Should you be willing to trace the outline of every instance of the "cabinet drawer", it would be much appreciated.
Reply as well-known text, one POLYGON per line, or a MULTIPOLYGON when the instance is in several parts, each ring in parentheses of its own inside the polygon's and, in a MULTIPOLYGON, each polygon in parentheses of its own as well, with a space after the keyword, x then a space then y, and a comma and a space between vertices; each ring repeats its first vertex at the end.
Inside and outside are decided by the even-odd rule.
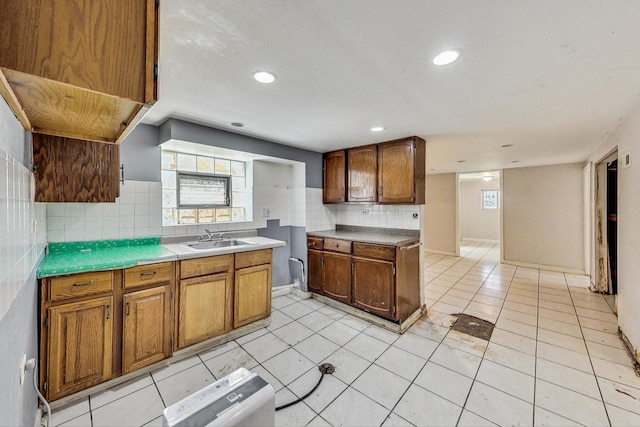
POLYGON ((351 252, 351 241, 342 240, 334 239, 324 239, 324 243, 323 247, 325 250, 329 250, 338 252, 349 253, 351 252))
POLYGON ((113 273, 110 271, 97 272, 85 273, 59 277, 50 279, 49 286, 50 301, 57 301, 82 296, 96 294, 106 292, 113 290, 113 273))
POLYGON ((233 258, 234 258, 233 254, 222 255, 184 260, 180 261, 180 278, 187 278, 225 272, 233 269, 234 262, 233 258))
POLYGON ((321 250, 323 247, 323 238, 317 237, 308 237, 308 244, 307 242, 308 248, 321 250))
POLYGON ((172 280, 173 272, 172 262, 168 262, 166 263, 152 264, 139 266, 130 268, 124 270, 124 289, 151 284, 169 282, 172 280))
POLYGON ((369 244, 360 243, 354 242, 353 247, 353 255, 361 257, 382 259, 386 260, 395 261, 395 256, 396 250, 395 246, 388 246, 369 244))
POLYGON ((235 256, 235 268, 239 269, 247 267, 265 264, 268 264, 272 262, 272 249, 267 249, 263 250, 254 251, 238 253, 235 256))

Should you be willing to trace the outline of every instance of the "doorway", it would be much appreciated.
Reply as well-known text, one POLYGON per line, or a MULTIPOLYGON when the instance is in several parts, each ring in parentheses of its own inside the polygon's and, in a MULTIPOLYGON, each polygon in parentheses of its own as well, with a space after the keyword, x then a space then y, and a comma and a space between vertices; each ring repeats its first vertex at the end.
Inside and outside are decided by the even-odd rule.
POLYGON ((466 246, 468 242, 474 242, 483 246, 499 247, 501 228, 501 176, 500 171, 487 171, 474 173, 463 173, 458 175, 458 248, 466 246))
POLYGON ((618 182, 617 175, 618 169, 617 150, 596 164, 595 189, 595 276, 591 287, 591 291, 612 295, 617 295, 617 239, 618 182))

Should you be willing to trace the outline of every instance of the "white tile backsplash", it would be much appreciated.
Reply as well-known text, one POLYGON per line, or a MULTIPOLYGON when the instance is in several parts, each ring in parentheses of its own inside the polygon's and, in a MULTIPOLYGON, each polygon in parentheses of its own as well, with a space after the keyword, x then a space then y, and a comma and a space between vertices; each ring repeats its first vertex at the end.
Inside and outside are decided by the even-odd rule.
POLYGON ((46 205, 34 202, 34 194, 35 182, 31 171, 4 151, 0 150, 0 287, 2 287, 2 296, 0 300, 0 318, 1 320, 31 274, 45 247, 47 238, 46 205))

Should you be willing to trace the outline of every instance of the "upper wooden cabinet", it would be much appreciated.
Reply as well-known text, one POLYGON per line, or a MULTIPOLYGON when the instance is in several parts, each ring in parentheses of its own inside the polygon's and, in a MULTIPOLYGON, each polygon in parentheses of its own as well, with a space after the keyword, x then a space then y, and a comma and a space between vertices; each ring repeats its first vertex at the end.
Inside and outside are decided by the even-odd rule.
POLYGON ((425 198, 425 157, 426 145, 423 139, 416 137, 409 138, 386 142, 378 145, 378 199, 379 203, 400 204, 424 204, 425 198))
POLYGON ((83 141, 41 134, 33 134, 33 158, 35 173, 35 202, 114 202, 119 193, 119 146, 115 144, 110 144, 91 141, 83 141))
POLYGON ((0 26, 2 33, 0 40, 0 92, 25 128, 34 132, 104 142, 119 142, 148 106, 157 99, 156 73, 157 51, 157 0, 60 0, 54 1, 28 0, 22 1, 0 0, 0 26))
POLYGON ((357 202, 387 204, 425 204, 426 141, 416 136, 412 137, 332 152, 325 153, 324 162, 323 203, 357 202))
POLYGON ((347 202, 373 202, 377 201, 377 145, 370 145, 347 150, 347 202))
POLYGON ((345 202, 345 184, 346 158, 344 149, 339 151, 332 152, 324 154, 323 174, 324 172, 323 191, 323 203, 338 203, 345 202))

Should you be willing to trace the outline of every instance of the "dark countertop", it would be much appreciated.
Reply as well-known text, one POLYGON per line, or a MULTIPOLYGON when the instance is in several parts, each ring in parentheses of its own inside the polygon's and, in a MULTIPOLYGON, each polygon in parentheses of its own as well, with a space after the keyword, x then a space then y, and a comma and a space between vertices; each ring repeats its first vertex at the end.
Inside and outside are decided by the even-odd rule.
POLYGON ((368 227, 349 227, 339 226, 335 229, 310 232, 306 234, 310 236, 348 240, 368 243, 398 246, 403 246, 420 240, 419 231, 415 230, 376 229, 368 227))

